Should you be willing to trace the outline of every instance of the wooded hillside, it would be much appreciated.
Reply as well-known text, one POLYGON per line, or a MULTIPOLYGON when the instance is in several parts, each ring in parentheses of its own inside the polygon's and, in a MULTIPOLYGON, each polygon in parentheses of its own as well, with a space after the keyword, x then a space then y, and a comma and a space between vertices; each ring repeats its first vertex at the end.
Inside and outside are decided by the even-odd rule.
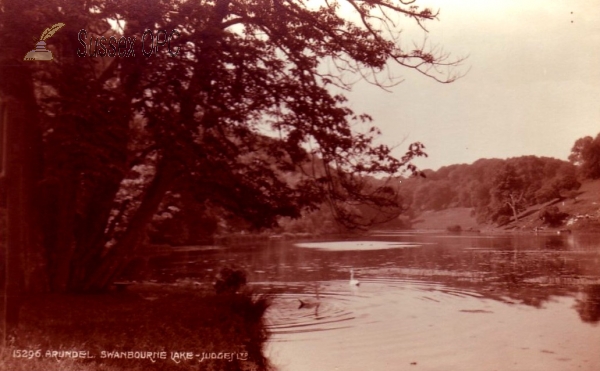
POLYGON ((528 207, 535 204, 544 203, 556 198, 569 196, 569 191, 579 188, 580 183, 577 179, 577 168, 572 163, 551 158, 531 156, 524 156, 505 160, 495 159, 481 159, 470 165, 464 164, 443 167, 436 171, 425 171, 426 178, 414 177, 403 180, 400 189, 400 194, 409 212, 413 215, 426 211, 460 207, 472 208, 478 222, 506 223, 528 207))

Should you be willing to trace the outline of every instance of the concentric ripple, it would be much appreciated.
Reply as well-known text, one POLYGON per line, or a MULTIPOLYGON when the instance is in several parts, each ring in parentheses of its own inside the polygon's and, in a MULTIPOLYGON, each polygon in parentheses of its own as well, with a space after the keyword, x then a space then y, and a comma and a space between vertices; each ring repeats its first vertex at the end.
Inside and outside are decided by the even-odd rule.
POLYGON ((353 288, 345 281, 333 281, 314 283, 296 283, 276 296, 267 316, 272 334, 267 353, 274 363, 289 371, 321 370, 377 370, 402 369, 417 365, 426 370, 472 370, 485 363, 491 369, 518 371, 526 370, 557 371, 570 369, 595 370, 600 366, 600 359, 591 348, 582 348, 576 344, 596 344, 600 339, 600 333, 591 327, 587 327, 572 313, 573 298, 558 298, 542 310, 512 303, 493 300, 473 291, 448 286, 438 283, 396 278, 367 278, 361 278, 361 287, 353 288), (316 305, 299 308, 300 300, 306 300, 316 305), (577 362, 564 363, 574 354, 578 354, 577 362))
MULTIPOLYGON (((352 302, 357 299, 357 293, 352 291, 348 288, 344 291, 340 282, 332 282, 330 283, 318 283, 319 287, 315 291, 315 285, 310 285, 305 287, 292 285, 288 286, 289 292, 275 295, 267 315, 267 321, 268 327, 276 342, 280 338, 276 335, 328 331, 350 327, 355 318, 352 302)), ((282 290, 281 285, 276 291, 282 290)))

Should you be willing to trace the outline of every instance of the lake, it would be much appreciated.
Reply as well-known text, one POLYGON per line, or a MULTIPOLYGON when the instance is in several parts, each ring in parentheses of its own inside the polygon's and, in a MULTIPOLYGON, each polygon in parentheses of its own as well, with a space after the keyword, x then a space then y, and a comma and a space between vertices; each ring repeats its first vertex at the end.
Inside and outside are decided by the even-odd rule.
POLYGON ((192 248, 182 249, 170 259, 156 266, 163 280, 189 278, 206 281, 213 278, 215 265, 236 264, 248 270, 250 284, 259 292, 271 293, 274 300, 266 318, 272 335, 266 350, 272 363, 281 371, 328 370, 464 370, 531 371, 600 370, 600 240, 597 235, 485 235, 379 231, 366 236, 334 240, 285 241, 275 240, 245 246, 192 248), (351 269, 360 286, 349 285, 351 269))

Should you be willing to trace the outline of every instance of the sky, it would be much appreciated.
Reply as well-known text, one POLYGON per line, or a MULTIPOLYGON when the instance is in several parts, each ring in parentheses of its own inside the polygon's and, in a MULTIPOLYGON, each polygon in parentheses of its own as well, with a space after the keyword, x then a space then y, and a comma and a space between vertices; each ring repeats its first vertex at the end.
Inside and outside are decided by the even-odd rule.
MULTIPOLYGON (((465 76, 450 84, 442 84, 399 66, 393 68, 394 74, 403 77, 404 81, 389 92, 363 82, 357 84, 348 96, 352 110, 368 113, 374 118, 374 125, 382 130, 381 142, 398 148, 393 152, 400 157, 410 142, 419 141, 425 145, 429 157, 414 162, 422 169, 435 169, 452 164, 471 163, 480 158, 507 158, 528 155, 544 156, 567 160, 571 147, 578 138, 600 134, 600 0, 420 0, 415 3, 440 10, 439 20, 426 23, 428 40, 457 57, 468 56, 460 70, 465 76)), ((402 43, 410 42, 410 36, 421 42, 424 34, 405 17, 401 26, 406 37, 402 43)))

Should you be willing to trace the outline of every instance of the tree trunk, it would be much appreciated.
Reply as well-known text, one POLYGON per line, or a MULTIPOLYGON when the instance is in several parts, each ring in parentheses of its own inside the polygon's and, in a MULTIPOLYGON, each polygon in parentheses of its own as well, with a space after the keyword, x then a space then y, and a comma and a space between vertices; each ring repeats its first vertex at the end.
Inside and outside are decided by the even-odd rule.
POLYGON ((39 292, 47 289, 47 282, 38 216, 36 212, 37 188, 39 176, 39 164, 38 157, 40 145, 36 139, 37 124, 35 120, 35 115, 31 115, 31 108, 19 100, 10 98, 5 101, 4 118, 6 127, 6 138, 8 146, 6 174, 7 220, 7 228, 5 294, 6 335, 10 334, 18 323, 18 314, 21 299, 25 292, 39 292))
POLYGON ((514 221, 517 222, 518 222, 519 218, 518 220, 518 215, 517 210, 515 206, 511 204, 508 205, 511 207, 511 208, 513 212, 514 221))
POLYGON ((51 290, 57 292, 62 292, 66 291, 69 277, 70 265, 75 248, 74 228, 75 222, 75 215, 77 192, 77 178, 72 174, 66 174, 62 173, 59 180, 55 178, 45 181, 43 188, 44 193, 43 198, 45 203, 43 205, 46 217, 43 224, 44 228, 44 244, 46 249, 48 265, 48 272, 51 290))
MULTIPOLYGON (((120 182, 108 179, 94 189, 93 198, 80 205, 79 208, 84 207, 83 214, 76 212, 76 207, 67 205, 60 205, 65 207, 66 217, 71 219, 65 220, 66 232, 72 234, 71 245, 63 245, 61 258, 65 262, 58 262, 57 272, 59 280, 62 284, 60 291, 82 291, 82 285, 100 262, 107 239, 105 232, 120 182)), ((63 243, 69 243, 65 239, 63 243)))
POLYGON ((7 114, 9 153, 9 165, 7 169, 8 191, 7 195, 9 215, 18 217, 12 219, 11 225, 14 229, 9 226, 9 231, 22 234, 19 238, 19 243, 13 244, 13 248, 18 246, 23 258, 24 265, 23 270, 25 288, 29 291, 39 291, 46 288, 40 229, 36 205, 39 200, 37 187, 40 177, 40 153, 41 143, 37 126, 36 117, 28 112, 36 106, 24 104, 18 101, 11 101, 7 108, 7 114))
POLYGON ((101 291, 107 289, 112 282, 135 257, 138 252, 140 243, 149 224, 168 190, 177 177, 178 171, 177 165, 164 159, 158 166, 154 179, 149 186, 141 203, 129 222, 127 230, 117 243, 113 246, 101 257, 102 263, 98 265, 95 261, 90 261, 86 262, 92 266, 98 266, 98 268, 93 272, 79 289, 86 291, 101 291))
POLYGON ((511 209, 513 213, 515 223, 516 222, 518 222, 518 212, 517 208, 519 203, 520 203, 523 198, 525 192, 521 192, 517 198, 513 193, 509 194, 509 201, 507 201, 507 204, 511 209))
POLYGON ((35 17, 31 12, 27 13, 27 9, 32 9, 37 5, 33 3, 25 9, 21 1, 4 0, 2 4, 1 18, 3 41, 3 49, 0 55, 0 99, 4 102, 3 115, 5 133, 6 157, 6 172, 3 186, 6 192, 7 218, 7 236, 5 257, 4 340, 15 331, 18 323, 20 302, 26 292, 41 291, 47 289, 47 276, 39 221, 37 188, 41 173, 41 135, 37 115, 37 107, 33 89, 32 77, 28 65, 22 60, 23 54, 31 44, 25 41, 31 37, 22 30, 22 24, 35 24, 27 21, 35 17))

